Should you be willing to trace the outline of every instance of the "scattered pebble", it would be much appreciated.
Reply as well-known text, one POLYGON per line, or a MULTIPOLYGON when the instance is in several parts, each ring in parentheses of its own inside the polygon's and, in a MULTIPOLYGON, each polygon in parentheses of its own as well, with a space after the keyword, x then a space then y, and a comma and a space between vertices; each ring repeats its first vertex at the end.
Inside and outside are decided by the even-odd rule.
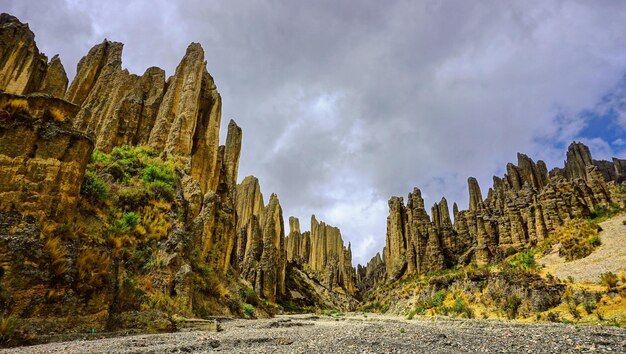
POLYGON ((355 313, 337 319, 325 316, 313 317, 309 315, 283 315, 270 319, 248 320, 240 319, 222 322, 222 332, 210 332, 194 331, 88 340, 82 340, 8 349, 2 353, 202 353, 210 352, 233 353, 412 353, 418 352, 433 353, 536 353, 540 352, 563 353, 610 352, 626 353, 626 329, 597 326, 573 326, 554 323, 529 324, 484 320, 479 320, 415 319, 410 321, 403 318, 383 315, 369 314, 367 318, 355 313))

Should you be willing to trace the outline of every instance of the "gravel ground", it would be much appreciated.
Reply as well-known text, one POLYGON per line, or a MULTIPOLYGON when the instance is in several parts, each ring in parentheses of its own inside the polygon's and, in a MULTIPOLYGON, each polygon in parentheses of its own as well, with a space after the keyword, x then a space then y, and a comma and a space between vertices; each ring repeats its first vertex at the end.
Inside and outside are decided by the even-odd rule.
POLYGON ((611 271, 618 275, 622 272, 626 272, 626 226, 622 224, 622 220, 626 220, 626 215, 622 214, 605 221, 599 224, 603 230, 599 234, 602 244, 590 255, 581 259, 569 262, 565 262, 564 258, 559 257, 557 248, 551 253, 539 259, 538 262, 546 267, 544 271, 553 275, 561 279, 566 279, 569 275, 577 282, 599 283, 600 274, 611 271))
POLYGON ((626 329, 611 327, 566 325, 554 323, 540 324, 528 324, 483 320, 436 319, 421 318, 409 321, 402 318, 370 314, 350 314, 339 318, 308 315, 283 315, 272 319, 250 320, 234 320, 222 323, 222 332, 206 332, 196 331, 151 335, 143 335, 93 340, 82 340, 8 349, 5 353, 194 353, 214 352, 235 353, 551 353, 578 353, 599 352, 626 353, 626 329))

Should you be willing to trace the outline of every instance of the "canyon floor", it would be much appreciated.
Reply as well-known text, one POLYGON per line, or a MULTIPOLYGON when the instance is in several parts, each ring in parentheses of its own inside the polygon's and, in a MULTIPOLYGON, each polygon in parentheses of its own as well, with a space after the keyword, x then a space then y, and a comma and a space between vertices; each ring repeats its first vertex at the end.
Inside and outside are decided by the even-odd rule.
POLYGON ((270 319, 244 320, 240 319, 221 322, 221 332, 193 331, 161 334, 120 337, 90 340, 86 339, 9 349, 3 353, 195 353, 213 352, 234 353, 459 353, 465 352, 514 353, 527 353, 548 352, 553 353, 626 352, 626 329, 611 327, 552 323, 530 324, 484 320, 464 320, 445 318, 419 318, 408 320, 398 317, 372 314, 353 313, 337 317, 310 315, 283 315, 270 319))

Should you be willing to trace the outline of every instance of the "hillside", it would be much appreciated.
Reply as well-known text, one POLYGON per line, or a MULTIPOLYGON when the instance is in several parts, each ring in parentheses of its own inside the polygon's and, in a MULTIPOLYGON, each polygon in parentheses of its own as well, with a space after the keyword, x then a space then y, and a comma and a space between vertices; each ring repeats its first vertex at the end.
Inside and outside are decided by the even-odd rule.
POLYGON ((551 274, 561 279, 572 279, 578 283, 597 283, 603 273, 612 272, 616 274, 626 274, 626 226, 624 222, 626 215, 620 214, 598 224, 602 230, 599 234, 601 243, 589 256, 568 262, 564 258, 559 256, 559 252, 560 244, 555 244, 553 248, 544 256, 538 259, 538 263, 542 265, 544 274, 551 274))

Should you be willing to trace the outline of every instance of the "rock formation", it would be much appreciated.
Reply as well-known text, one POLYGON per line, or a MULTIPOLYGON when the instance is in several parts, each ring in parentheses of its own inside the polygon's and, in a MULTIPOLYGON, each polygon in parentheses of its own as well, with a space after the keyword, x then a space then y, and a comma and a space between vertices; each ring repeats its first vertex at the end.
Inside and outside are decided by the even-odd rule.
POLYGON ((367 266, 358 265, 356 275, 357 284, 361 293, 364 293, 368 290, 373 288, 377 284, 385 280, 386 276, 385 264, 379 252, 367 263, 367 266))
POLYGON ((285 269, 286 265, 285 236, 282 211, 278 198, 275 194, 271 195, 269 203, 265 207, 258 179, 253 176, 247 176, 237 187, 237 216, 236 263, 241 270, 241 276, 250 283, 258 294, 274 302, 285 293, 285 269))
POLYGON ((310 232, 301 233, 299 219, 292 216, 289 219, 289 226, 290 232, 286 239, 287 255, 287 262, 294 262, 300 264, 308 263, 310 255, 311 245, 310 232))
MULTIPOLYGON (((297 219, 290 219, 291 237, 286 239, 281 204, 274 193, 265 206, 257 178, 248 177, 237 187, 242 131, 231 119, 225 144, 220 146, 221 98, 207 69, 201 44, 191 43, 175 72, 167 81, 164 70, 152 66, 141 77, 122 68, 122 43, 105 40, 91 49, 78 63, 76 76, 69 87, 67 77, 58 55, 50 60, 38 51, 32 32, 15 18, 5 14, 0 15, 0 190, 0 267, 0 296, 20 302, 22 307, 39 300, 35 312, 45 312, 54 307, 59 318, 75 312, 85 316, 106 313, 109 320, 124 312, 136 311, 148 303, 163 311, 162 305, 185 316, 242 315, 242 302, 253 304, 261 315, 267 306, 246 288, 249 284, 259 296, 271 302, 288 301, 286 271, 289 244, 291 262, 310 263, 315 280, 301 267, 293 271, 314 294, 313 306, 335 306, 348 302, 346 309, 355 309, 357 289, 350 245, 345 248, 338 229, 314 220, 314 231, 301 233, 297 219), (79 192, 94 147, 111 154, 89 164, 93 179, 109 200, 92 200, 79 192), (129 179, 113 177, 108 167, 127 158, 118 158, 119 151, 129 151, 128 160, 142 160, 121 173, 129 179), (146 170, 157 167, 167 169, 163 180, 146 180, 146 170), (31 247, 37 259, 27 258, 31 247), (49 294, 62 294, 50 301, 49 294), (130 149, 125 145, 151 148, 130 149)), ((29 309, 17 308, 14 313, 21 318, 30 317, 29 309)))
POLYGON ((358 290, 356 283, 356 271, 352 264, 351 244, 346 248, 339 229, 322 222, 318 222, 314 214, 311 218, 311 231, 301 233, 298 219, 290 216, 290 232, 286 240, 288 261, 302 266, 306 265, 307 269, 312 272, 312 276, 329 289, 341 288, 351 295, 355 295, 358 290))
POLYGON ((225 272, 230 268, 232 255, 236 240, 236 228, 237 224, 236 209, 237 201, 236 182, 242 138, 242 131, 231 119, 229 126, 226 145, 220 146, 218 155, 219 175, 217 190, 205 193, 203 206, 198 217, 194 221, 194 230, 202 230, 196 237, 202 242, 201 253, 202 257, 208 260, 208 264, 215 269, 225 272))
POLYGON ((191 157, 191 175, 200 185, 202 192, 215 191, 219 180, 218 151, 221 114, 221 99, 214 82, 207 70, 202 47, 197 43, 190 44, 174 75, 166 81, 164 70, 154 67, 148 68, 142 76, 135 75, 122 68, 122 43, 105 41, 91 49, 78 65, 77 74, 65 96, 68 100, 82 107, 74 123, 78 129, 95 136, 96 148, 108 152, 114 147, 124 145, 147 145, 155 150, 191 157))
POLYGON ((10 93, 22 95, 29 93, 36 92, 39 88, 46 74, 47 66, 47 57, 39 52, 34 40, 35 35, 29 28, 27 24, 23 24, 16 18, 3 12, 0 16, 0 69, 0 90, 10 93))
POLYGON ((38 91, 42 93, 48 94, 55 97, 63 97, 67 89, 68 84, 68 80, 67 75, 64 68, 58 55, 55 55, 48 64, 46 73, 40 86, 38 91))
POLYGON ((113 147, 125 145, 138 145, 147 144, 163 94, 165 85, 165 72, 158 68, 148 68, 142 77, 129 73, 121 68, 122 43, 106 41, 92 48, 86 56, 82 58, 77 67, 77 74, 64 98, 82 107, 77 116, 75 124, 76 128, 94 136, 96 140, 96 148, 109 153, 113 147))
POLYGON ((17 211, 23 215, 32 214, 41 217, 51 218, 61 222, 69 221, 77 204, 86 165, 93 149, 93 142, 89 137, 72 128, 71 119, 79 108, 61 100, 42 96, 26 97, 0 93, 0 211, 17 211))
POLYGON ((623 180, 625 160, 615 159, 611 162, 593 160, 588 148, 583 143, 572 143, 569 147, 564 169, 553 169, 549 174, 543 161, 535 162, 524 154, 518 154, 517 164, 508 163, 504 177, 493 177, 493 184, 484 200, 477 179, 468 178, 469 208, 460 212, 455 203, 453 209, 454 223, 452 223, 445 198, 431 208, 432 222, 426 212, 420 191, 416 188, 408 196, 406 207, 401 197, 392 197, 389 201, 389 215, 387 221, 387 234, 382 267, 376 257, 365 267, 359 268, 360 287, 371 286, 382 268, 386 269, 386 279, 396 279, 406 274, 422 274, 442 269, 456 263, 466 263, 473 259, 478 263, 487 263, 502 253, 504 248, 534 245, 544 240, 558 227, 570 219, 588 217, 593 208, 616 201, 613 191, 616 181, 623 180))

